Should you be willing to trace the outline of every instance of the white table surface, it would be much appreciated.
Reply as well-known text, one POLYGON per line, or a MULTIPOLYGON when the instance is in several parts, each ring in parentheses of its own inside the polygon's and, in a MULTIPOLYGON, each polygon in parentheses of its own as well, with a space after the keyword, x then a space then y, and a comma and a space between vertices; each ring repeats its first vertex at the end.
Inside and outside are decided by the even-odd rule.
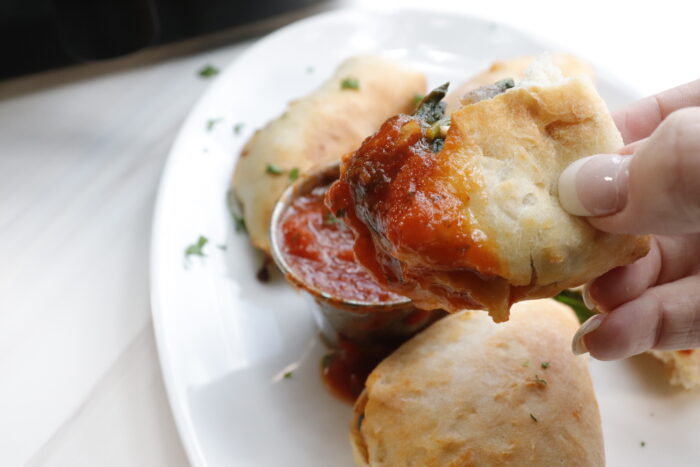
MULTIPOLYGON (((0 83, 0 338, 0 466, 173 466, 188 465, 165 396, 154 342, 149 303, 148 260, 150 222, 158 180, 169 149, 185 115, 209 83, 195 74, 207 62, 222 67, 236 58, 252 41, 229 42, 230 33, 169 46, 106 64, 88 65, 0 83)), ((454 0, 440 2, 440 7, 501 21, 557 41, 564 48, 589 58, 646 95, 700 77, 697 47, 700 42, 696 8, 677 1, 656 2, 650 7, 638 2, 587 2, 581 7, 565 2, 492 2, 482 5, 454 0)), ((367 6, 387 8, 422 4, 416 1, 357 1, 335 2, 333 6, 367 6)))

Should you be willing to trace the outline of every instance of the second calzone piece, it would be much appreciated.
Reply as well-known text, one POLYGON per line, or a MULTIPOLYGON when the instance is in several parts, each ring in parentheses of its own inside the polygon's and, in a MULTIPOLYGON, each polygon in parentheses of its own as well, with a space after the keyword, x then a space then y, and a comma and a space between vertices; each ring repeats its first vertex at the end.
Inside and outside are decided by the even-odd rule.
POLYGON ((303 174, 311 168, 338 160, 343 154, 356 148, 366 136, 374 132, 385 119, 399 112, 415 109, 415 94, 423 94, 426 86, 425 76, 392 60, 374 56, 358 56, 346 60, 322 86, 310 94, 290 102, 283 114, 256 132, 246 144, 236 165, 232 182, 234 193, 242 208, 245 222, 253 244, 268 253, 270 248, 269 235, 270 218, 276 202, 289 183, 291 173, 303 174))
POLYGON ((496 321, 507 321, 510 305, 523 299, 549 297, 564 289, 583 283, 615 267, 632 262, 648 252, 648 238, 609 234, 594 229, 585 219, 567 214, 559 205, 557 187, 559 175, 574 160, 597 153, 612 153, 624 145, 603 100, 586 77, 564 79, 554 64, 535 61, 517 87, 509 80, 476 90, 461 100, 465 104, 446 120, 440 100, 445 90, 437 90, 427 97, 414 115, 398 115, 386 121, 376 134, 366 140, 358 150, 343 159, 340 179, 331 189, 326 202, 356 233, 355 255, 380 283, 403 295, 409 296, 421 308, 454 311, 464 308, 488 310, 496 321))
POLYGON ((498 325, 480 312, 462 312, 444 318, 410 340, 379 364, 368 378, 365 390, 356 402, 351 429, 351 439, 356 465, 366 467, 438 466, 443 467, 504 466, 561 467, 601 467, 605 465, 600 416, 585 357, 572 355, 569 345, 579 323, 570 309, 549 299, 517 303, 510 322, 498 325))

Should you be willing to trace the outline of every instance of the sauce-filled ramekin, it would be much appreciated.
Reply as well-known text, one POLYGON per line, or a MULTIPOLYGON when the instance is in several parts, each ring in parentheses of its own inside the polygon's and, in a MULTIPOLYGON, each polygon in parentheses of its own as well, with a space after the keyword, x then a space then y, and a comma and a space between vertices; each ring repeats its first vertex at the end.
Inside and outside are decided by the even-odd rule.
POLYGON ((324 370, 326 379, 338 392, 347 397, 359 395, 366 376, 379 361, 404 341, 445 314, 442 310, 418 310, 409 299, 385 290, 355 261, 352 249, 354 238, 352 233, 342 222, 341 213, 331 213, 323 203, 325 191, 339 176, 339 165, 335 163, 315 170, 297 179, 282 195, 273 212, 270 231, 272 257, 289 282, 301 291, 309 302, 316 322, 325 340, 337 349, 335 355, 339 358, 330 363, 333 368, 324 370), (334 382, 334 378, 349 378, 354 381, 334 382), (346 373, 342 375, 328 375, 329 372, 346 373))

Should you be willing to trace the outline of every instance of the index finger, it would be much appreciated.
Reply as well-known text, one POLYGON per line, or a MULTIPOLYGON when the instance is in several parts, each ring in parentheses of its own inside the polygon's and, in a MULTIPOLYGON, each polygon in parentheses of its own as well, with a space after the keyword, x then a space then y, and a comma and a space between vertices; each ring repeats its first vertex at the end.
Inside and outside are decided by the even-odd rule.
POLYGON ((693 106, 700 106, 700 79, 691 82, 663 92, 659 94, 647 97, 633 103, 620 110, 613 113, 613 117, 618 128, 622 135, 625 145, 630 143, 648 137, 665 118, 672 112, 681 108, 693 106))

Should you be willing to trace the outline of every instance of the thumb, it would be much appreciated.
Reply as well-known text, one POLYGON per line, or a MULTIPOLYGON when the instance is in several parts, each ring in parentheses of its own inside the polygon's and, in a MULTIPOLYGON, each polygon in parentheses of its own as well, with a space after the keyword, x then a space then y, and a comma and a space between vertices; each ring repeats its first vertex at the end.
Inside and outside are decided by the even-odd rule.
POLYGON ((563 208, 574 215, 588 216, 591 224, 601 230, 614 233, 653 234, 679 234, 700 232, 700 107, 690 107, 673 112, 659 126, 651 136, 634 147, 634 155, 605 154, 592 156, 576 161, 563 171, 559 180, 559 197, 563 208))

